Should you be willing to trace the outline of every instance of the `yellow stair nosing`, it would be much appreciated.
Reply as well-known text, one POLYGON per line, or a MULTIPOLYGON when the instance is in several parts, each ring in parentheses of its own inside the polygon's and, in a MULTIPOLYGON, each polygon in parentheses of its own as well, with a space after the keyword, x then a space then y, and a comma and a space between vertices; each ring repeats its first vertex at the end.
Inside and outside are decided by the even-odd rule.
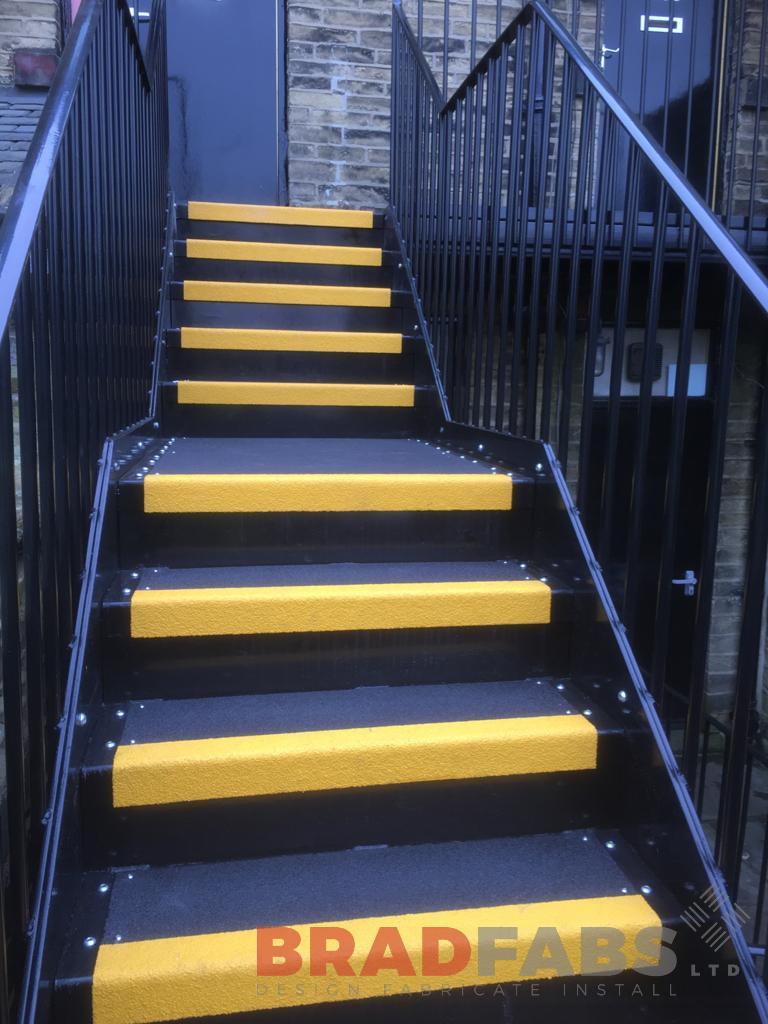
POLYGON ((290 925, 302 955, 295 973, 282 977, 269 977, 257 951, 269 951, 274 929, 256 929, 100 944, 92 982, 92 1024, 156 1024, 188 1018, 254 1013, 264 1010, 398 995, 403 991, 419 991, 422 985, 436 991, 583 975, 582 948, 584 929, 608 929, 622 936, 621 950, 628 964, 655 967, 661 963, 662 921, 642 895, 624 895, 467 908, 290 925), (351 935, 354 949, 348 961, 352 975, 341 979, 332 967, 325 978, 310 975, 309 949, 311 929, 342 929, 351 935), (455 930, 466 937, 470 957, 451 974, 436 976, 431 964, 421 959, 426 928, 455 930), (362 970, 380 929, 396 929, 413 972, 407 978, 387 970, 362 970), (480 929, 506 929, 516 927, 515 959, 496 958, 493 975, 481 974, 478 952, 480 929), (543 952, 534 945, 543 928, 555 930, 565 957, 549 957, 542 967, 543 952))
POLYGON ((545 624, 550 621, 552 592, 547 584, 536 580, 516 581, 503 580, 475 582, 435 582, 208 588, 134 591, 130 604, 131 637, 143 638, 306 633, 352 630, 406 629, 545 624))
POLYGON ((193 259, 204 259, 340 266, 382 267, 383 262, 382 248, 284 243, 259 242, 192 238, 186 240, 186 257, 193 259))
POLYGON ((505 474, 435 473, 344 473, 182 474, 158 472, 146 475, 143 482, 144 512, 151 514, 207 513, 461 511, 509 510, 512 506, 513 480, 505 474))
POLYGON ((200 349, 347 353, 400 354, 403 349, 403 338, 402 333, 370 332, 315 331, 268 329, 181 327, 180 332, 180 341, 182 349, 200 349))
POLYGON ((198 301, 288 305, 311 305, 368 308, 389 308, 391 304, 392 288, 356 286, 267 283, 183 280, 183 301, 198 301))
POLYGON ((597 768, 598 731, 586 716, 561 714, 548 716, 409 724, 118 745, 112 769, 113 806, 120 808, 393 785, 589 770, 597 768))
POLYGON ((215 381, 181 380, 176 382, 177 400, 178 404, 227 405, 370 407, 388 407, 411 408, 415 403, 415 389, 414 385, 390 384, 363 384, 296 382, 215 381))
POLYGON ((374 216, 372 211, 311 207, 268 206, 262 205, 189 201, 187 205, 187 217, 191 220, 203 220, 272 225, 319 227, 340 227, 369 229, 374 227, 374 216))

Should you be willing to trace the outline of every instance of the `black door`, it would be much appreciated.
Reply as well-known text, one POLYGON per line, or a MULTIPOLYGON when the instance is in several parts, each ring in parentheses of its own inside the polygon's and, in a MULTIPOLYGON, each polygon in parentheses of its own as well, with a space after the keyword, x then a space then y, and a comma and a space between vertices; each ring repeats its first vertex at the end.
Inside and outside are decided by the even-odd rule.
POLYGON ((171 182, 177 199, 275 204, 284 201, 284 163, 283 0, 168 0, 168 43, 171 182))
MULTIPOLYGON (((604 74, 702 196, 707 198, 709 169, 713 159, 715 146, 713 109, 717 99, 718 59, 721 14, 719 0, 607 0, 602 58, 604 74)), ((648 175, 641 183, 640 211, 654 210, 656 193, 648 175)))
MULTIPOLYGON (((644 506, 642 510, 643 527, 637 561, 640 574, 638 612, 632 644, 641 668, 649 679, 655 643, 655 614, 665 526, 664 509, 672 426, 673 405, 669 398, 655 398, 652 402, 644 506)), ((682 580, 690 569, 698 576, 702 553, 704 521, 700 511, 705 505, 708 471, 707 455, 712 428, 712 404, 708 398, 689 398, 682 461, 683 472, 675 553, 673 579, 682 580)), ((683 699, 687 697, 690 680, 696 605, 694 594, 681 585, 667 581, 671 594, 669 637, 665 670, 665 684, 683 699)), ((618 607, 622 607, 624 579, 627 567, 630 514, 633 485, 633 465, 631 460, 619 458, 617 465, 614 496, 615 524, 612 547, 603 570, 618 607)), ((606 401, 596 399, 593 414, 593 439, 590 451, 590 488, 583 520, 592 536, 599 536, 602 476, 605 464, 609 409, 606 401)), ((636 399, 621 399, 618 452, 632 452, 635 446, 639 411, 636 399)), ((679 715, 682 707, 673 701, 667 705, 672 715, 679 715)))

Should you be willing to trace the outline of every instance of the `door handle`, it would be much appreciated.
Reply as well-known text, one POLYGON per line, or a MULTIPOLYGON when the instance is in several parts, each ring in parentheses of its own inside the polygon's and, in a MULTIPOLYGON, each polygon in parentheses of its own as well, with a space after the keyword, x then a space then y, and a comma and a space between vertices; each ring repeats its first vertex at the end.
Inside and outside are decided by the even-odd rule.
POLYGON ((601 48, 601 56, 600 65, 601 69, 605 68, 606 62, 609 59, 614 55, 619 53, 621 48, 613 48, 602 45, 601 48))
POLYGON ((672 579, 672 584, 678 586, 684 586, 684 594, 686 597, 690 597, 694 596, 698 581, 693 570, 685 570, 685 574, 684 578, 672 579))

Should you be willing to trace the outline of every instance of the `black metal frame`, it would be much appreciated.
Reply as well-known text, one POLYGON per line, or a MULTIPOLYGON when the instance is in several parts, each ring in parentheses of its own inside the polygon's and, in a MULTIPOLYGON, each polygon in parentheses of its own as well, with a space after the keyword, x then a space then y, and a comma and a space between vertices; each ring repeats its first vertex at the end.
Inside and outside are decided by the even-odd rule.
MULTIPOLYGON (((754 0, 717 0, 717 18, 722 30, 713 58, 715 86, 709 113, 711 146, 709 154, 705 198, 747 251, 763 255, 768 245, 766 238, 767 221, 760 207, 764 199, 765 177, 761 163, 761 129, 764 137, 768 106, 768 9, 759 10, 754 0)), ((400 0, 413 15, 418 45, 428 56, 430 67, 439 80, 444 98, 449 96, 449 73, 452 45, 459 39, 450 0, 445 0, 439 26, 430 33, 425 33, 425 0, 400 0)), ((579 0, 568 0, 560 4, 546 0, 547 6, 567 8, 562 14, 575 38, 589 40, 590 55, 596 67, 603 67, 605 38, 606 0, 595 0, 586 18, 579 0)), ((477 59, 478 47, 501 35, 504 1, 495 0, 495 32, 491 31, 492 20, 487 6, 483 20, 476 0, 470 0, 468 29, 464 28, 466 10, 459 15, 469 46, 466 71, 470 73, 477 59)), ((695 87, 692 65, 687 112, 688 137, 692 137, 691 122, 695 87)), ((689 144, 679 168, 684 177, 688 175, 692 148, 689 144)), ((669 128, 665 123, 659 143, 666 148, 669 128)), ((638 92, 646 95, 645 65, 638 92)), ((670 74, 671 48, 667 50, 666 76, 670 74)), ((611 58, 621 64, 625 56, 620 52, 611 58)))
MULTIPOLYGON (((591 543, 610 572, 612 591, 630 640, 636 643, 640 613, 653 605, 653 654, 645 668, 645 680, 666 721, 685 719, 681 766, 693 792, 701 769, 706 677, 728 422, 736 349, 768 317, 768 281, 602 77, 598 69, 543 2, 532 0, 489 48, 454 94, 445 99, 399 3, 393 9, 391 208, 446 405, 454 421, 552 442, 582 511, 591 543), (690 679, 683 686, 670 675, 671 598, 680 530, 685 440, 694 330, 704 327, 711 331, 707 401, 712 411, 700 564, 696 566, 696 610, 690 679), (676 375, 665 477, 662 541, 650 566, 644 546, 656 342, 661 328, 674 330, 676 375), (618 449, 627 328, 643 324, 642 357, 631 452, 618 449), (604 452, 597 468, 592 460, 596 403, 593 384, 602 329, 607 322, 615 329, 604 452), (638 216, 640 171, 657 182, 655 210, 650 220, 638 216), (628 525, 627 562, 611 565, 618 520, 624 512, 628 525), (632 475, 631 497, 625 510, 616 507, 617 472, 628 465, 632 475), (624 180, 623 194, 612 185, 624 180)), ((741 599, 742 627, 724 780, 723 823, 717 854, 735 900, 744 838, 763 624, 768 508, 767 402, 759 410, 746 587, 741 599)), ((765 366, 759 387, 768 388, 765 366)))
POLYGON ((143 53, 125 0, 83 0, 0 233, 0 615, 8 806, 3 815, 10 840, 0 918, 0 1019, 7 1020, 18 1003, 27 1014, 39 971, 39 938, 45 927, 77 697, 72 688, 83 657, 83 632, 93 580, 94 535, 88 541, 94 496, 97 517, 105 467, 99 468, 105 436, 144 418, 154 398, 158 343, 158 295, 167 216, 167 117, 164 2, 157 0, 143 53), (28 931, 32 936, 26 989, 20 988, 28 931), (41 864, 41 884, 31 906, 34 881, 41 864))

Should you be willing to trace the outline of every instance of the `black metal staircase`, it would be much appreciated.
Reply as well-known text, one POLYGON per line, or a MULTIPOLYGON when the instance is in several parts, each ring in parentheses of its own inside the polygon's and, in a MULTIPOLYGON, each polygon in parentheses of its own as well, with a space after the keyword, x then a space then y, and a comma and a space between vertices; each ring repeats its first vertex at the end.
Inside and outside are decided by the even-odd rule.
MULTIPOLYGON (((109 292, 80 269, 70 291, 44 264, 45 240, 57 235, 67 190, 53 193, 25 269, 17 320, 23 330, 47 281, 62 298, 67 338, 79 324, 138 374, 153 317, 158 324, 149 418, 109 437, 101 457, 42 855, 19 1018, 25 1024, 157 1024, 161 1022, 410 1021, 755 1021, 767 1019, 762 987, 655 707, 555 456, 531 348, 541 326, 532 296, 549 296, 554 339, 560 293, 550 267, 569 264, 575 303, 583 257, 543 245, 545 214, 534 208, 532 251, 499 204, 503 186, 529 217, 508 153, 540 151, 523 120, 507 135, 501 89, 514 36, 508 31, 469 83, 490 82, 467 100, 481 120, 497 109, 500 125, 463 138, 479 150, 470 190, 451 174, 458 151, 429 93, 428 69, 396 9, 393 206, 387 213, 238 206, 199 196, 169 208, 162 268, 158 266, 160 225, 132 192, 142 243, 135 259, 147 286, 119 307, 144 333, 109 335, 109 292), (517 368, 514 405, 493 373, 497 358, 517 368)), ((162 153, 163 125, 149 102, 126 119, 162 153)), ((589 237, 594 284, 603 219, 572 222, 572 246, 589 237)), ((529 53, 547 53, 550 18, 535 3, 522 17, 535 20, 529 53)), ((97 51, 102 56, 133 28, 120 2, 97 51)), ((112 219, 70 242, 76 255, 108 242, 112 219)), ((701 267, 697 206, 677 223, 701 267)), ((111 4, 90 0, 79 17, 94 32, 111 4)), ((101 79, 84 65, 75 78, 87 91, 101 79)), ((579 317, 577 304, 566 309, 566 338, 579 317)), ((554 238, 564 239, 565 213, 555 216, 554 238)), ((58 323, 52 316, 45 343, 56 346, 58 323)), ((525 71, 536 84, 536 60, 526 57, 525 71)), ((97 210, 113 211, 106 191, 97 210)))

